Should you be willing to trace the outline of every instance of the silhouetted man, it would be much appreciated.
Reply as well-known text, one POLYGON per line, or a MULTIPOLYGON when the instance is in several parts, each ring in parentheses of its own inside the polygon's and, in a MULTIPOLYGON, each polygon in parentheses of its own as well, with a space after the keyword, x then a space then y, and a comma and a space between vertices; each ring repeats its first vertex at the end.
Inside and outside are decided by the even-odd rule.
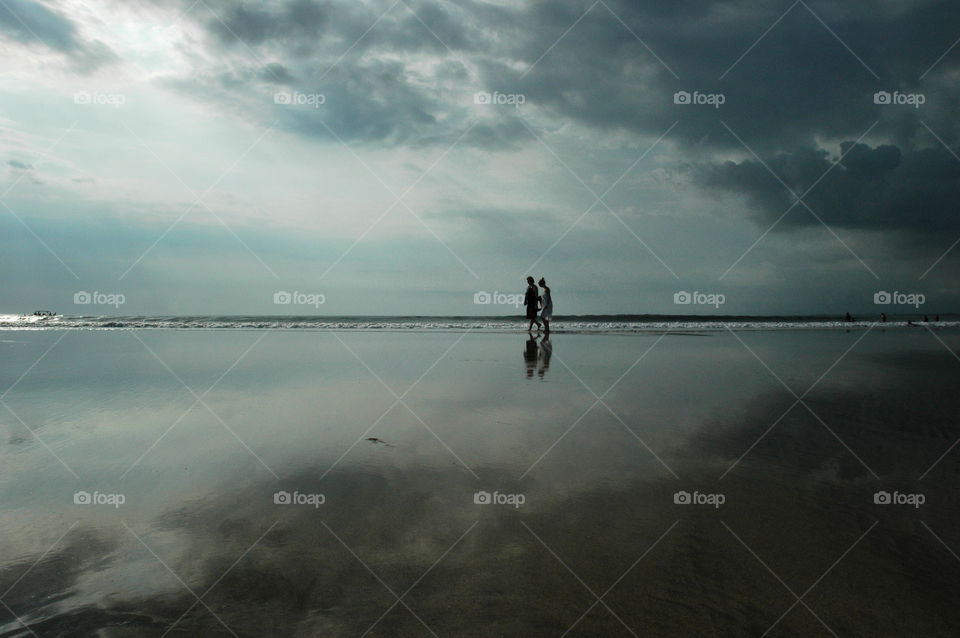
POLYGON ((539 298, 538 291, 532 276, 526 278, 528 285, 527 290, 525 294, 524 303, 526 307, 526 317, 529 319, 528 332, 532 331, 535 322, 539 330, 541 325, 538 316, 538 309, 539 298))

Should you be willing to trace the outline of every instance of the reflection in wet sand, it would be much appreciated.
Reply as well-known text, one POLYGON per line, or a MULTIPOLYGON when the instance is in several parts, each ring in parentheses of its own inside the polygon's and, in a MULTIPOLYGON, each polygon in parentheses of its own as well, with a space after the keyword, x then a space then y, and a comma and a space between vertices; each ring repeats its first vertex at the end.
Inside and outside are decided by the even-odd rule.
POLYGON ((553 352, 553 344, 548 333, 543 338, 540 345, 540 354, 539 352, 540 362, 538 371, 538 375, 542 380, 545 376, 547 371, 549 370, 550 362, 553 352))
POLYGON ((526 369, 526 376, 528 379, 533 377, 534 372, 536 369, 539 351, 537 339, 532 333, 525 342, 524 354, 524 358, 526 369))
MULTIPOLYGON (((944 545, 960 548, 954 490, 960 459, 948 455, 933 465, 957 437, 955 388, 960 366, 938 343, 913 342, 907 354, 877 342, 851 354, 804 399, 805 408, 733 340, 665 341, 648 356, 655 365, 623 380, 606 399, 631 431, 599 405, 577 420, 594 400, 561 365, 544 385, 494 381, 516 365, 516 341, 499 336, 468 346, 405 401, 469 466, 469 472, 408 412, 379 405, 340 437, 326 425, 296 436, 297 445, 276 451, 237 415, 231 421, 280 476, 270 476, 229 436, 204 452, 224 466, 174 489, 173 473, 163 482, 130 484, 127 509, 90 513, 44 554, 77 516, 70 508, 54 519, 24 504, 4 518, 30 518, 48 541, 25 549, 5 534, 0 590, 11 611, 0 607, 0 637, 25 634, 14 613, 38 635, 152 636, 183 635, 308 635, 357 636, 457 635, 599 635, 761 635, 776 623, 771 635, 951 635, 960 627, 952 597, 960 583, 960 570, 944 545), (924 509, 875 506, 872 495, 879 489, 926 494, 924 509), (722 507, 675 504, 675 493, 725 494, 722 507), (476 503, 477 492, 525 495, 522 506, 476 503), (341 453, 357 440, 363 442, 338 464, 341 453), (294 502, 276 502, 281 490, 294 502)), ((615 382, 652 342, 564 337, 563 360, 599 393, 615 382)), ((800 343, 754 335, 745 339, 799 394, 814 382, 851 341, 800 343)), ((410 351, 434 348, 405 378, 415 380, 450 343, 411 342, 410 351)), ((283 388, 298 380, 296 373, 275 386, 261 385, 261 402, 282 395, 289 423, 296 419, 283 388)), ((546 373, 550 353, 541 339, 532 370, 546 373)), ((405 371, 385 369, 383 378, 401 388, 405 371)), ((335 377, 361 374, 341 361, 335 377)), ((8 478, 4 494, 27 489, 8 478)), ((220 430, 187 424, 209 438, 220 430)), ((82 467, 64 445, 65 459, 82 467)), ((175 471, 194 472, 191 460, 175 471)), ((375 380, 359 394, 370 396, 375 380)))

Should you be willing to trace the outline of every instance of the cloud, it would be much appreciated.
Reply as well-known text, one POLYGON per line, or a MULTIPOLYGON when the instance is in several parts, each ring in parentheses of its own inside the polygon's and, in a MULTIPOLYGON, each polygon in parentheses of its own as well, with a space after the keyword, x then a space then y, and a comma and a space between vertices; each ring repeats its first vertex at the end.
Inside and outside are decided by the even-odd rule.
POLYGON ((31 45, 39 44, 67 56, 75 70, 82 72, 88 72, 117 59, 111 49, 100 41, 86 41, 78 34, 76 26, 71 20, 39 3, 29 0, 6 0, 0 4, 0 33, 22 44, 31 45))
MULTIPOLYGON (((801 194, 813 186, 804 201, 826 224, 855 229, 902 231, 914 234, 960 233, 960 220, 956 213, 956 204, 960 199, 960 160, 944 148, 904 149, 891 145, 870 146, 847 141, 840 145, 841 159, 829 157, 827 151, 811 148, 772 157, 766 163, 794 193, 801 194)), ((708 188, 744 196, 750 204, 750 211, 760 225, 770 225, 784 214, 796 199, 758 160, 699 165, 691 169, 696 182, 708 188)), ((821 223, 799 203, 781 222, 784 229, 821 223)))
POLYGON ((271 63, 264 66, 258 74, 258 78, 263 81, 268 83, 287 84, 291 84, 295 81, 294 77, 286 67, 278 63, 271 63))
POLYGON ((489 86, 506 86, 525 93, 529 103, 548 109, 556 116, 580 122, 600 130, 618 130, 643 136, 659 136, 673 121, 681 121, 669 138, 687 151, 742 149, 739 140, 728 134, 722 120, 759 153, 772 153, 810 144, 818 139, 854 139, 880 119, 875 133, 905 144, 923 130, 913 112, 876 105, 872 96, 877 90, 928 91, 924 119, 936 130, 955 135, 957 126, 947 106, 960 96, 950 73, 958 66, 955 58, 944 58, 922 83, 919 76, 955 41, 956 24, 944 24, 942 2, 920 2, 894 11, 861 6, 856 10, 838 10, 826 3, 798 4, 784 16, 784 3, 663 3, 613 1, 584 13, 578 4, 540 4, 514 13, 512 22, 489 49, 494 55, 476 59, 489 86), (722 93, 726 98, 722 108, 673 104, 674 92, 722 93))
POLYGON ((44 185, 44 182, 37 177, 33 166, 24 163, 18 160, 9 160, 7 163, 15 173, 19 174, 21 178, 26 177, 31 182, 36 185, 44 185))
MULTIPOLYGON (((587 8, 580 2, 535 3, 506 7, 468 1, 453 5, 424 1, 385 6, 361 3, 337 4, 295 0, 270 5, 211 2, 209 15, 198 7, 186 15, 200 27, 211 64, 191 77, 181 77, 195 99, 219 99, 221 88, 197 79, 227 73, 243 80, 230 89, 236 102, 254 102, 263 84, 283 84, 305 93, 322 92, 330 98, 321 113, 280 114, 280 127, 326 139, 330 137, 320 118, 344 140, 415 146, 450 143, 452 135, 482 116, 491 135, 475 142, 514 138, 512 117, 504 110, 469 110, 468 98, 477 90, 524 93, 529 116, 580 123, 600 132, 625 132, 641 138, 657 137, 679 120, 669 139, 687 152, 742 150, 740 141, 726 131, 725 123, 758 153, 791 152, 820 140, 854 139, 880 118, 875 134, 905 145, 923 131, 915 115, 873 103, 876 90, 916 90, 921 73, 955 40, 955 29, 942 19, 943 2, 932 1, 879 9, 859 3, 853 10, 817 2, 795 5, 786 15, 778 2, 670 3, 612 1, 587 8), (674 104, 675 92, 724 93, 722 108, 674 104)), ((924 116, 934 129, 951 138, 959 131, 948 105, 960 90, 949 78, 956 61, 943 59, 925 81, 930 94, 924 116)), ((247 115, 271 123, 278 114, 255 106, 247 115)))
POLYGON ((228 47, 255 46, 268 41, 276 41, 288 43, 300 43, 318 38, 325 23, 326 10, 321 5, 310 0, 294 0, 278 6, 276 10, 258 7, 250 7, 246 5, 222 4, 206 22, 206 29, 218 39, 221 44, 228 47))
POLYGON ((7 35, 23 43, 31 43, 36 41, 58 51, 66 53, 76 50, 81 47, 73 23, 59 14, 48 9, 40 3, 27 0, 8 0, 0 5, 0 28, 7 35))
POLYGON ((200 6, 185 14, 199 27, 205 62, 189 74, 165 79, 165 83, 198 102, 230 106, 239 117, 277 126, 297 135, 326 142, 366 143, 417 148, 427 146, 449 146, 469 129, 461 144, 490 149, 512 149, 523 128, 506 109, 479 108, 473 102, 473 93, 484 88, 464 64, 474 54, 490 55, 488 32, 472 22, 477 8, 469 4, 466 8, 430 3, 399 3, 392 7, 361 3, 333 4, 296 0, 275 4, 238 5, 211 1, 208 14, 200 6), (319 109, 274 104, 273 95, 278 84, 304 95, 322 94, 325 100, 319 109))
MULTIPOLYGON (((533 227, 544 251, 594 202, 590 190, 603 193, 630 233, 598 204, 553 252, 569 264, 593 259, 595 270, 578 269, 581 277, 604 278, 648 262, 659 275, 669 274, 629 233, 642 237, 680 275, 722 270, 788 209, 794 199, 827 173, 804 200, 825 223, 852 231, 841 236, 860 253, 901 243, 929 249, 960 229, 949 211, 957 196, 957 161, 942 144, 956 150, 960 127, 953 110, 960 97, 958 50, 943 55, 956 39, 958 23, 945 0, 892 3, 756 0, 714 2, 633 0, 523 2, 405 0, 401 2, 296 0, 115 2, 116 23, 96 22, 79 9, 14 0, 0 17, 0 36, 33 47, 38 41, 13 13, 49 41, 46 47, 75 61, 94 54, 99 35, 130 63, 114 79, 130 98, 123 111, 76 107, 81 124, 55 152, 65 152, 79 132, 86 136, 73 175, 95 175, 101 188, 73 184, 77 194, 115 193, 108 171, 135 171, 138 163, 113 161, 97 147, 115 148, 107 136, 121 116, 180 174, 189 175, 202 155, 224 155, 238 141, 273 129, 241 163, 244 178, 228 179, 231 217, 248 198, 279 216, 303 217, 356 237, 343 229, 390 204, 373 202, 372 178, 357 159, 370 162, 389 184, 405 183, 406 164, 443 163, 416 191, 413 206, 445 238, 465 229, 482 240, 456 249, 473 265, 509 242, 503 235, 533 227), (878 91, 925 94, 922 107, 878 103, 873 98, 878 91), (523 107, 473 103, 477 92, 524 95, 523 107), (676 92, 724 95, 722 106, 675 103, 676 92), (316 161, 316 177, 296 178, 299 169, 316 161), (274 98, 281 92, 308 98, 288 105, 274 98), (554 222, 533 216, 549 209, 554 222), (670 128, 655 151, 643 154, 670 128), (629 248, 602 245, 623 239, 629 248), (600 254, 617 267, 600 266, 600 254)), ((842 251, 837 273, 853 262, 832 237, 818 238, 819 221, 800 204, 788 213, 751 259, 758 268, 750 282, 773 281, 779 263, 800 254, 814 271, 842 251)), ((380 253, 390 258, 415 244, 402 222, 393 218, 374 235, 380 253)), ((146 170, 121 184, 131 200, 161 197, 144 186, 157 180, 146 170)), ((44 94, 7 115, 25 123, 44 94)), ((58 172, 44 166, 44 177, 53 183, 58 172)), ((348 245, 331 247, 332 262, 348 245)), ((49 82, 46 94, 63 89, 49 82)))

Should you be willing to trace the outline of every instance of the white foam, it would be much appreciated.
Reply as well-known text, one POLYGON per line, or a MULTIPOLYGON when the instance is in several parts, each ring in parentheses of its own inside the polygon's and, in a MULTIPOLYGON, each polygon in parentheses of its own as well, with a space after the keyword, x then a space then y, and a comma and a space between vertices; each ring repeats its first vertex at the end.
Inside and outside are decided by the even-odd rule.
MULTIPOLYGON (((356 330, 379 331, 447 331, 526 332, 526 320, 519 318, 440 318, 375 318, 371 317, 349 318, 325 317, 177 317, 41 316, 0 314, 0 330, 37 330, 54 329, 109 330, 159 329, 214 330, 244 329, 251 330, 356 330)), ((729 329, 740 330, 821 330, 864 329, 871 326, 886 328, 912 328, 904 321, 890 321, 886 323, 829 321, 815 319, 805 320, 772 320, 761 318, 741 318, 722 321, 697 318, 659 319, 653 317, 641 320, 628 320, 615 318, 555 320, 550 326, 553 333, 609 333, 678 332, 715 332, 729 329)), ((960 321, 942 321, 926 324, 916 322, 915 327, 960 328, 960 321)))

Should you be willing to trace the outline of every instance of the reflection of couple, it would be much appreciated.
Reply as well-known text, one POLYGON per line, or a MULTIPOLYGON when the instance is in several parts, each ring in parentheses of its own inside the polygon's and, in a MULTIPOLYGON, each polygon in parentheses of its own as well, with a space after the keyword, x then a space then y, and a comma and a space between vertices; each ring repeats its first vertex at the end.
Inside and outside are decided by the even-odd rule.
POLYGON ((532 331, 534 323, 540 329, 542 319, 543 323, 545 335, 549 335, 549 322, 552 317, 552 298, 550 289, 546 284, 545 279, 541 277, 538 283, 542 289, 542 293, 538 293, 537 287, 532 276, 527 276, 528 287, 524 299, 524 304, 526 307, 526 316, 529 320, 528 331, 532 331))
POLYGON ((538 348, 537 337, 531 334, 525 345, 524 355, 527 377, 532 378, 534 370, 537 369, 537 363, 539 358, 540 365, 537 371, 539 377, 542 379, 549 367, 553 347, 550 339, 549 332, 545 332, 538 348))

